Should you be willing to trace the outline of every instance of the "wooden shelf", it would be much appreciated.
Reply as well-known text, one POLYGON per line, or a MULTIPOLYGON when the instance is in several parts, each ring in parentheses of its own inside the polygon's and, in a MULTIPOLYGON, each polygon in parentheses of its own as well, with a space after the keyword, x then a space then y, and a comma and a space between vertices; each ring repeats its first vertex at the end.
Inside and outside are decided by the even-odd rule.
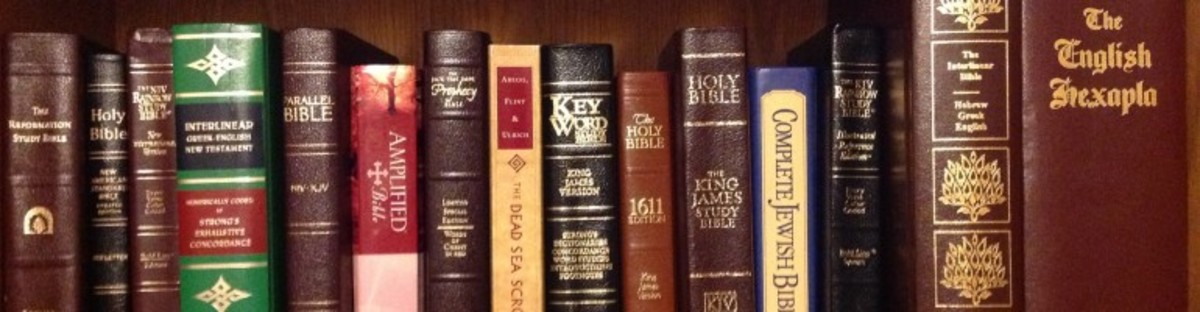
POLYGON ((141 1, 125 0, 62 1, 10 0, 0 15, 0 32, 29 31, 75 32, 101 45, 123 50, 129 33, 139 27, 167 27, 174 24, 200 22, 249 22, 264 23, 277 30, 295 27, 320 27, 341 28, 397 57, 404 63, 420 63, 422 31, 443 28, 464 28, 488 31, 496 43, 542 43, 597 42, 614 44, 617 70, 646 70, 658 67, 658 57, 677 29, 696 26, 739 25, 747 28, 750 65, 760 66, 785 64, 789 52, 835 22, 865 22, 902 30, 910 13, 907 0, 607 0, 508 0, 504 1, 432 0, 372 0, 366 1, 276 0, 141 1))

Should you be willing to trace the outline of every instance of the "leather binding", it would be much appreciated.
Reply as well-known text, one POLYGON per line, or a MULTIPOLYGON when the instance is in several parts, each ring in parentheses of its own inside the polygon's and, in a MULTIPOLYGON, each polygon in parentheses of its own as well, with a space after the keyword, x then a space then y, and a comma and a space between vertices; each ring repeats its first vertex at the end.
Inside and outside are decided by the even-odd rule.
POLYGON ((417 128, 416 67, 403 65, 363 65, 352 68, 353 124, 353 147, 356 161, 352 183, 353 190, 355 235, 354 269, 355 311, 392 311, 413 312, 420 311, 418 249, 417 128))
POLYGON ((676 105, 676 162, 682 180, 676 185, 677 202, 686 212, 677 215, 681 253, 677 255, 681 286, 680 303, 682 310, 733 311, 754 309, 755 287, 753 249, 750 166, 746 72, 745 35, 742 28, 688 28, 678 33, 679 55, 678 97, 676 105))
MULTIPOLYGON (((999 6, 987 5, 981 18, 967 16, 955 7, 962 5, 947 1, 919 0, 914 4, 914 27, 909 146, 912 217, 912 241, 896 242, 912 249, 913 267, 898 268, 913 271, 908 287, 915 289, 913 307, 896 307, 903 310, 930 311, 942 309, 986 309, 990 311, 1021 311, 1025 309, 1023 224, 1024 200, 1021 112, 1021 5, 1019 0, 992 1, 999 6)), ((1029 88, 1045 88, 1044 81, 1029 88)))
POLYGON ((1186 139, 1185 49, 1184 2, 1167 0, 1101 2, 1075 0, 1047 2, 1028 1, 1022 10, 1024 71, 1025 95, 1013 99, 1024 101, 1025 217, 1026 308, 1031 311, 1185 311, 1187 307, 1187 198, 1186 147, 1194 142, 1186 139))
POLYGON ((6 66, 7 104, 4 115, 8 117, 5 141, 4 170, 7 174, 4 192, 4 311, 79 311, 83 306, 82 242, 80 238, 84 191, 84 129, 82 71, 79 39, 75 35, 52 33, 14 33, 7 36, 6 66))
POLYGON ((488 163, 487 144, 487 71, 486 64, 488 37, 486 33, 462 30, 436 30, 425 33, 425 62, 424 77, 421 151, 424 161, 424 209, 427 228, 425 235, 425 301, 437 303, 426 307, 431 312, 473 311, 488 311, 491 301, 481 299, 490 296, 488 262, 490 254, 488 163))
POLYGON ((344 221, 350 210, 349 165, 349 88, 348 69, 338 63, 338 38, 335 30, 301 28, 284 32, 282 43, 282 63, 283 129, 285 166, 286 244, 287 301, 289 311, 339 311, 349 305, 341 299, 343 255, 348 252, 349 225, 344 221))
POLYGON ((829 251, 824 256, 824 299, 829 311, 877 311, 881 309, 882 256, 881 223, 883 168, 883 139, 886 134, 881 127, 885 110, 884 103, 883 47, 881 33, 874 28, 837 25, 833 30, 831 86, 824 98, 828 98, 828 130, 823 133, 829 149, 826 153, 829 171, 823 200, 829 209, 824 212, 824 243, 829 251))
POLYGON ((128 77, 130 97, 128 111, 129 134, 131 143, 130 154, 130 257, 131 308, 135 311, 178 311, 180 299, 179 288, 177 204, 176 187, 175 111, 171 56, 171 35, 167 29, 145 28, 134 31, 128 46, 128 77))
POLYGON ((540 47, 535 45, 493 45, 489 45, 489 127, 491 203, 491 267, 492 311, 500 312, 541 311, 545 309, 545 278, 543 211, 542 124, 540 47))
POLYGON ((129 139, 127 126, 129 114, 126 107, 125 60, 121 54, 96 54, 89 57, 86 97, 88 113, 87 176, 88 185, 86 214, 88 218, 87 237, 87 260, 86 273, 88 292, 87 300, 92 311, 127 311, 129 302, 128 269, 128 188, 129 158, 128 153, 129 139))
POLYGON ((268 31, 264 26, 255 24, 184 24, 173 27, 173 51, 178 167, 177 201, 179 206, 181 289, 181 311, 241 310, 272 311, 280 309, 281 295, 278 272, 281 240, 274 226, 283 223, 278 218, 278 194, 281 184, 276 175, 280 170, 276 144, 277 114, 271 86, 268 31))
POLYGON ((759 311, 772 312, 804 310, 821 312, 821 260, 825 253, 819 247, 823 189, 823 131, 822 100, 817 91, 819 74, 815 68, 778 67, 753 69, 749 72, 750 104, 750 133, 753 169, 752 173, 755 228, 755 252, 757 285, 759 290, 757 301, 759 311))
POLYGON ((547 311, 620 311, 619 229, 619 196, 614 128, 616 124, 611 45, 598 44, 545 45, 542 50, 543 107, 542 112, 545 168, 545 200, 547 272, 547 311))
POLYGON ((639 312, 676 311, 675 246, 673 235, 675 220, 674 186, 671 156, 672 147, 670 105, 670 78, 666 72, 626 72, 619 75, 618 131, 620 202, 622 287, 624 312, 639 312))

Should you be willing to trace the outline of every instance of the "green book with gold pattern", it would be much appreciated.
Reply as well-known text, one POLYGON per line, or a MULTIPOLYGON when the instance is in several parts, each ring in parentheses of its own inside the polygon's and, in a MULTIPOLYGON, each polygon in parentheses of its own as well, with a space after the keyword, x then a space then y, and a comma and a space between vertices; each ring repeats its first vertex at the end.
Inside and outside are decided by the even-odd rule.
POLYGON ((278 233, 271 225, 277 224, 277 180, 273 173, 278 165, 274 145, 276 141, 268 56, 268 31, 263 25, 229 24, 190 24, 174 26, 173 52, 178 166, 178 192, 181 283, 181 310, 198 312, 277 311, 277 279, 278 233))

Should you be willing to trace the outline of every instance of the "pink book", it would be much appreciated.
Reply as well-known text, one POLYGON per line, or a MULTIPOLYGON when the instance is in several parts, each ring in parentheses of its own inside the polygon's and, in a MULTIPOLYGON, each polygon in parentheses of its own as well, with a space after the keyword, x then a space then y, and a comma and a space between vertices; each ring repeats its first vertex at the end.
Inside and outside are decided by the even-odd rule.
POLYGON ((354 263, 355 311, 364 312, 420 312, 417 195, 417 134, 416 73, 414 67, 401 65, 367 65, 354 67, 352 71, 353 95, 352 136, 356 162, 353 180, 354 194, 354 263))

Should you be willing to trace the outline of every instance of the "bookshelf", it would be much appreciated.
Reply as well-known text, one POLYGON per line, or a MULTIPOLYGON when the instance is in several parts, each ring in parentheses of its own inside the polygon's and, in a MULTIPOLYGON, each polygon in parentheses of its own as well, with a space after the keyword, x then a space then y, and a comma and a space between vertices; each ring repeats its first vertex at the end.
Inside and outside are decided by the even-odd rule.
POLYGON ((524 0, 502 1, 467 0, 345 1, 303 0, 216 0, 200 1, 68 0, 58 1, 8 0, 0 14, 0 32, 33 31, 77 32, 97 44, 123 51, 129 35, 135 28, 197 22, 260 22, 278 30, 300 26, 341 28, 395 56, 405 63, 419 63, 423 30, 443 28, 467 28, 489 32, 494 42, 515 43, 603 42, 614 44, 617 71, 651 69, 657 67, 659 55, 677 29, 692 26, 738 25, 746 27, 748 34, 749 63, 754 66, 785 64, 790 52, 834 22, 871 23, 898 30, 904 29, 910 14, 908 1, 848 0, 524 0))

